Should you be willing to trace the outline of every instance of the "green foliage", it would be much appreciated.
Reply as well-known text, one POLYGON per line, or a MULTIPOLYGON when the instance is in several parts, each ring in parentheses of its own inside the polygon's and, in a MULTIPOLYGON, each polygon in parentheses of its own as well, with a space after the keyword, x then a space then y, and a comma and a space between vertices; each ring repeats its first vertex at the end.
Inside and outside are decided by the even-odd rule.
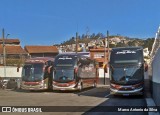
MULTIPOLYGON (((93 33, 93 34, 90 35, 92 36, 88 36, 84 34, 81 35, 83 36, 78 36, 78 42, 81 43, 86 43, 86 44, 90 42, 92 40, 97 40, 99 38, 104 38, 104 35, 101 33, 96 33, 98 34, 93 33)), ((63 42, 61 45, 68 45, 75 44, 76 43, 75 39, 76 41, 76 37, 73 37, 68 40, 63 42)))
POLYGON ((154 38, 149 38, 145 40, 144 43, 143 47, 146 48, 148 47, 148 50, 151 51, 152 50, 152 46, 154 42, 154 38))
POLYGON ((114 44, 109 44, 110 49, 111 48, 115 48, 117 46, 114 44))
POLYGON ((129 46, 127 44, 120 42, 118 43, 117 43, 116 47, 124 47, 129 46))

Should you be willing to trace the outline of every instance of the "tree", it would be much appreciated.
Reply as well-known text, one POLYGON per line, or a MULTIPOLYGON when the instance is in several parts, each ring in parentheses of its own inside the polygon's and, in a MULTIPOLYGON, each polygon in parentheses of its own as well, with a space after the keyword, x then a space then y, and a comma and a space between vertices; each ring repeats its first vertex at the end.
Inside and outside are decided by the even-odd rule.
POLYGON ((154 42, 154 38, 149 38, 145 40, 143 46, 145 48, 149 47, 148 48, 148 50, 151 51, 152 50, 152 46, 154 42))
POLYGON ((84 39, 85 39, 85 34, 82 34, 81 38, 84 39))
POLYGON ((112 48, 116 47, 116 45, 114 44, 109 44, 109 47, 112 48))
POLYGON ((95 33, 93 33, 90 37, 91 39, 95 38, 95 33))
POLYGON ((117 43, 116 47, 123 47, 128 46, 124 43, 121 42, 117 43))

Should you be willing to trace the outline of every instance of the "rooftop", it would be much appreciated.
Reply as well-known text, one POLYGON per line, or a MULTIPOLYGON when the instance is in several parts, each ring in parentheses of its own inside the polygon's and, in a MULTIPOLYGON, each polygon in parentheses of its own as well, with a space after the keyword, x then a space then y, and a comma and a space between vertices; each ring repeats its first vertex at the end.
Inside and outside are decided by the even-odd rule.
POLYGON ((58 50, 56 46, 25 46, 24 49, 29 53, 58 53, 58 50))
MULTIPOLYGON (((27 54, 27 52, 20 46, 5 46, 6 52, 6 54, 27 54)), ((0 45, 0 54, 3 54, 3 47, 4 46, 0 45)))
MULTIPOLYGON (((20 44, 20 40, 18 39, 4 39, 5 41, 4 40, 5 44, 20 44)), ((0 40, 0 44, 3 44, 3 41, 1 37, 0 40)))

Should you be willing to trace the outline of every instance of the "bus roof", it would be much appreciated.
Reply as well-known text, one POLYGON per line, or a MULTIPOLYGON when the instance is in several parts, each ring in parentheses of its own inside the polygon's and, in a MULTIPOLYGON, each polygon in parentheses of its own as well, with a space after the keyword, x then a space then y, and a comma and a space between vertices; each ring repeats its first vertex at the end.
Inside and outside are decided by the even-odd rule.
POLYGON ((76 55, 80 55, 88 57, 90 57, 90 52, 76 52, 78 53, 74 52, 64 52, 60 54, 69 54, 76 55))
POLYGON ((64 56, 62 55, 71 56, 84 56, 78 53, 62 53, 57 55, 58 56, 64 56))
POLYGON ((122 47, 112 48, 112 50, 127 50, 131 49, 133 50, 136 49, 134 50, 139 49, 143 50, 143 47, 139 46, 140 47, 122 47))
POLYGON ((35 62, 39 62, 46 63, 44 62, 51 60, 49 61, 54 61, 55 59, 56 58, 46 57, 34 57, 36 58, 31 58, 26 60, 26 62, 37 63, 35 62))
POLYGON ((80 58, 84 58, 91 59, 89 55, 89 58, 88 56, 77 53, 63 53, 59 54, 55 57, 66 56, 74 56, 75 57, 76 56, 80 58))

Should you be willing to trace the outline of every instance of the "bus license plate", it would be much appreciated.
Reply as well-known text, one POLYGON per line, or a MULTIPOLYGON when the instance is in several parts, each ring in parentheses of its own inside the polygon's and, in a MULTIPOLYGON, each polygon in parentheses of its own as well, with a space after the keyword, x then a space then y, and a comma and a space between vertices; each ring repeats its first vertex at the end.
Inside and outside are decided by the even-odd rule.
POLYGON ((123 96, 129 96, 129 94, 123 94, 123 96))

